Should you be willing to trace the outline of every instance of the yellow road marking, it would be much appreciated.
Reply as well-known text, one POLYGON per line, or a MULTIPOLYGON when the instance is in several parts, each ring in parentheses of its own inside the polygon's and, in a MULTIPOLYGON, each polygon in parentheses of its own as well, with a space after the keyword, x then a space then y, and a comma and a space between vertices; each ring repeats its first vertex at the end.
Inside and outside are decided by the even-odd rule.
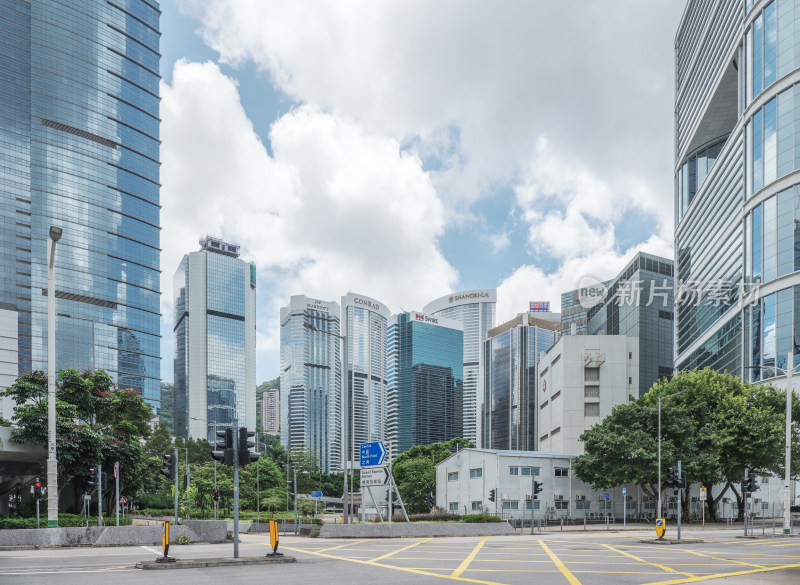
POLYGON ((737 576, 787 569, 792 568, 799 568, 800 564, 792 564, 788 565, 785 565, 773 567, 728 573, 718 573, 692 577, 685 579, 679 579, 668 581, 652 582, 644 585, 676 585, 686 583, 691 583, 724 577, 737 576))
POLYGON ((458 577, 467 569, 470 564, 475 558, 480 550, 484 545, 488 539, 488 536, 485 536, 473 549, 465 559, 461 563, 451 574, 452 577, 458 577))
POLYGON ((767 568, 763 565, 760 565, 731 559, 727 559, 723 557, 719 557, 713 556, 709 554, 691 550, 686 549, 682 549, 682 551, 688 553, 711 559, 719 561, 723 561, 752 567, 761 568, 767 568))
POLYGON ((797 546, 800 545, 800 542, 794 542, 790 543, 774 544, 773 544, 769 546, 776 547, 797 546))
POLYGON ((369 538, 360 540, 336 546, 320 549, 316 552, 323 552, 348 547, 363 543, 369 541, 369 538))
POLYGON ((540 545, 571 585, 581 585, 580 581, 573 574, 564 564, 560 559, 547 545, 543 540, 539 540, 540 545))
POLYGON ((416 569, 396 566, 377 562, 372 562, 356 559, 350 559, 327 554, 320 552, 316 552, 285 546, 282 549, 307 553, 336 560, 352 562, 365 565, 374 566, 411 573, 465 582, 476 583, 483 585, 508 585, 501 583, 461 577, 456 577, 449 575, 438 574, 430 571, 416 569))
POLYGON ((603 544, 600 545, 612 551, 638 561, 658 568, 666 572, 680 574, 684 575, 688 577, 692 577, 692 574, 676 570, 659 563, 654 563, 641 558, 619 549, 611 545, 603 544))

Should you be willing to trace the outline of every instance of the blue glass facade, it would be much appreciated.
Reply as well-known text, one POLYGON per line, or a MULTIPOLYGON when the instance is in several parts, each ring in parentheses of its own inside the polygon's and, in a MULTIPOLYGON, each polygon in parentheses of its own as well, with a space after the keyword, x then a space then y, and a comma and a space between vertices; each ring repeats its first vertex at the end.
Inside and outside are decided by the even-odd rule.
POLYGON ((424 445, 463 436, 463 330, 440 324, 443 319, 412 312, 395 315, 388 329, 388 435, 393 447, 393 454, 401 454, 416 445, 424 445))
POLYGON ((0 115, 0 192, 2 196, 2 306, 19 312, 19 370, 46 369, 46 290, 47 286, 46 251, 48 228, 54 224, 64 229, 55 254, 57 368, 105 369, 115 376, 118 384, 139 390, 156 409, 160 401, 159 330, 159 246, 159 8, 150 0, 87 1, 67 3, 43 0, 0 0, 0 94, 4 103, 0 115))

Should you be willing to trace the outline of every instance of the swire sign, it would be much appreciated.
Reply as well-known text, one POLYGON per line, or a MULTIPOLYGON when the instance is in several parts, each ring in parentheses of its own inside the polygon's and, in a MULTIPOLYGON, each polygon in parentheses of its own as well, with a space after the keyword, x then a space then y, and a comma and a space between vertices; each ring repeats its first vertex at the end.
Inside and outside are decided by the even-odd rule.
POLYGON ((432 323, 434 324, 438 324, 439 320, 436 318, 430 317, 421 313, 415 313, 415 320, 419 321, 432 323))

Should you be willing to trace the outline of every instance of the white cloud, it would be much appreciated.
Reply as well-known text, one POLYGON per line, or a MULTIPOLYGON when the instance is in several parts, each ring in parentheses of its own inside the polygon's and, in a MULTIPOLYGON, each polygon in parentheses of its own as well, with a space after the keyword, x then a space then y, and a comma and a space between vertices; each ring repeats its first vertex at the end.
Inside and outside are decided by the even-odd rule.
POLYGON ((444 210, 417 155, 402 151, 396 140, 368 133, 352 121, 309 106, 298 107, 274 122, 270 130, 271 157, 256 135, 240 102, 235 82, 221 73, 214 63, 176 63, 172 85, 162 84, 163 183, 162 286, 165 312, 171 311, 172 275, 183 253, 196 249, 199 235, 212 232, 242 246, 243 257, 254 260, 259 269, 259 350, 273 350, 278 342, 277 308, 293 293, 335 300, 353 288, 374 297, 395 308, 402 304, 420 306, 456 283, 457 274, 441 254, 436 243, 444 228, 444 210))

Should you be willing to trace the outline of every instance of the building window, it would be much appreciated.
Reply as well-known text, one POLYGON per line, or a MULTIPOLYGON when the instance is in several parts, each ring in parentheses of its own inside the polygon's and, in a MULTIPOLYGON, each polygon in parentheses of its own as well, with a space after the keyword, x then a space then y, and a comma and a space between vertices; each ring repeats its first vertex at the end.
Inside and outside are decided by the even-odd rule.
POLYGON ((558 467, 554 468, 554 476, 557 477, 568 477, 569 475, 569 468, 563 467, 558 467))
POLYGON ((518 501, 503 501, 502 504, 502 509, 507 510, 517 510, 518 508, 518 501))
POLYGON ((555 508, 558 510, 568 510, 569 508, 569 502, 565 500, 560 500, 562 501, 555 501, 555 508))
POLYGON ((630 501, 625 503, 625 506, 627 510, 636 510, 637 506, 637 502, 635 501, 630 501))
POLYGON ((449 505, 449 511, 454 512, 458 512, 458 502, 450 502, 449 505))
POLYGON ((599 398, 600 394, 600 387, 595 385, 585 385, 584 390, 584 396, 587 398, 599 398))
POLYGON ((515 466, 511 467, 509 467, 509 475, 515 476, 519 475, 519 468, 515 466))
POLYGON ((629 352, 629 354, 628 359, 632 359, 632 352, 629 352))
POLYGON ((584 403, 584 416, 600 416, 600 404, 595 402, 590 403, 584 403))
POLYGON ((576 501, 576 505, 575 506, 577 510, 589 510, 590 508, 590 502, 588 501, 576 501))
POLYGON ((537 467, 521 467, 521 475, 526 476, 539 476, 541 470, 537 467))
POLYGON ((447 478, 448 476, 448 481, 458 481, 458 472, 449 472, 447 478))
POLYGON ((556 434, 560 433, 561 429, 562 428, 558 427, 557 428, 552 430, 550 434, 551 436, 551 437, 556 435, 556 434))
POLYGON ((470 478, 472 479, 477 478, 481 478, 482 476, 482 468, 478 468, 474 469, 470 469, 470 478))
POLYGON ((544 409, 548 404, 548 401, 546 400, 540 405, 540 409, 544 409))
POLYGON ((656 506, 654 501, 645 501, 643 506, 645 510, 654 510, 656 506))
POLYGON ((632 377, 629 377, 628 385, 629 383, 629 385, 632 384, 632 377))
POLYGON ((538 501, 531 502, 529 499, 527 502, 526 500, 526 506, 525 506, 527 510, 531 510, 533 503, 533 509, 535 510, 539 510, 540 506, 540 502, 538 501))
POLYGON ((556 392, 552 395, 551 401, 552 400, 554 400, 560 396, 561 392, 560 390, 556 392))
POLYGON ((599 381, 599 367, 585 367, 584 372, 585 376, 584 377, 585 381, 599 381))
POLYGON ((541 436, 540 437, 540 441, 544 441, 548 439, 549 435, 550 434, 545 434, 541 436))
POLYGON ((472 511, 478 511, 479 513, 483 509, 481 501, 472 501, 471 503, 471 507, 472 511))
POLYGON ((769 476, 762 476, 761 478, 761 482, 762 484, 766 484, 769 483, 769 476))

